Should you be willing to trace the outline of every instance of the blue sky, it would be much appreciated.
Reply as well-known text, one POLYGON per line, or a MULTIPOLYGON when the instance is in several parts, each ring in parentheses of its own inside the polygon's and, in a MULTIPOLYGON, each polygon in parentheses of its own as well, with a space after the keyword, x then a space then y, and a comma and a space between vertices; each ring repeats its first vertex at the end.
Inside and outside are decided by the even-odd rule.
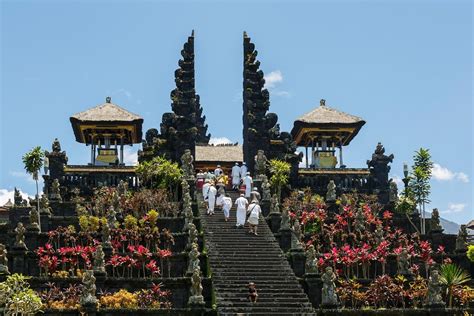
MULTIPOLYGON (((271 110, 279 115, 282 130, 291 130, 294 119, 317 106, 323 97, 327 105, 364 118, 367 123, 345 152, 345 163, 352 167, 364 167, 379 140, 384 144, 387 152, 395 155, 391 175, 397 178, 401 177, 403 161, 411 164, 413 152, 421 146, 430 149, 436 166, 432 186, 431 207, 439 208, 443 217, 461 223, 473 218, 473 196, 472 27, 472 6, 470 1, 269 1, 221 2, 93 1, 1 1, 1 97, 0 198, 7 196, 16 185, 29 194, 34 194, 34 184, 26 177, 21 162, 21 155, 37 144, 49 149, 53 139, 58 136, 72 163, 88 163, 89 153, 86 147, 75 142, 68 116, 102 103, 109 94, 114 102, 144 117, 144 131, 151 127, 158 127, 163 113, 170 110, 169 92, 174 88, 174 74, 182 45, 193 28, 196 32, 196 83, 211 135, 241 142, 242 88, 242 33, 245 29, 256 45, 262 69, 267 76, 271 95, 271 110)), ((130 160, 138 146, 126 154, 130 160)))

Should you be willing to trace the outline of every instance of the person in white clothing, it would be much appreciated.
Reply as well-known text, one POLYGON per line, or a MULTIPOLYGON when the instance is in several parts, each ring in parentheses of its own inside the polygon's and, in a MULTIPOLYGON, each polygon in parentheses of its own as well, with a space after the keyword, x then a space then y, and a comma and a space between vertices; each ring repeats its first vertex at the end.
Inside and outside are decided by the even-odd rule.
POLYGON ((242 166, 240 168, 240 177, 243 179, 246 175, 248 170, 247 166, 245 162, 243 162, 242 166))
POLYGON ((210 188, 209 186, 208 197, 208 207, 207 214, 210 215, 214 215, 214 210, 216 199, 217 190, 213 184, 211 184, 210 188))
POLYGON ((261 200, 261 196, 260 193, 259 193, 257 188, 253 188, 250 194, 250 200, 252 204, 256 199, 259 202, 261 200))
POLYGON ((247 172, 245 177, 243 178, 243 182, 245 186, 245 197, 250 198, 251 194, 252 187, 253 181, 252 177, 250 176, 250 172, 247 172))
POLYGON ((250 228, 249 233, 254 233, 252 234, 258 235, 257 230, 259 219, 261 213, 261 209, 258 200, 255 200, 249 205, 248 210, 249 216, 248 221, 250 228))
POLYGON ((210 186, 210 180, 208 179, 206 179, 204 185, 202 187, 202 191, 203 199, 206 200, 207 200, 210 186))
POLYGON ((236 162, 234 166, 233 165, 231 173, 232 179, 232 188, 237 190, 240 184, 241 177, 240 173, 241 169, 238 163, 236 162))
POLYGON ((244 194, 241 194, 239 198, 236 199, 235 203, 237 206, 236 216, 237 220, 236 226, 239 227, 243 227, 245 224, 246 216, 248 201, 244 196, 244 194))
POLYGON ((222 200, 223 205, 222 206, 223 211, 226 223, 228 221, 230 214, 230 210, 232 206, 232 200, 228 194, 226 194, 224 198, 222 200))
POLYGON ((220 165, 217 165, 217 167, 214 171, 214 176, 217 177, 221 176, 223 174, 223 170, 222 170, 220 165))

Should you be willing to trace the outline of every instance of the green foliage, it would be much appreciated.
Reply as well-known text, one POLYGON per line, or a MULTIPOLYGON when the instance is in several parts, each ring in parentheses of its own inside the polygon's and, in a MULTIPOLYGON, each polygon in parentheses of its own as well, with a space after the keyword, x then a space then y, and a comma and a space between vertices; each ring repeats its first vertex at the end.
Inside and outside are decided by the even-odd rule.
POLYGON ((137 218, 136 218, 132 215, 127 215, 124 220, 124 224, 125 228, 130 229, 136 229, 138 226, 138 222, 137 218))
POLYGON ((412 214, 414 209, 416 208, 416 203, 411 197, 402 195, 403 196, 400 196, 396 204, 396 205, 395 209, 397 213, 404 214, 412 214))
POLYGON ((105 225, 107 223, 107 219, 104 217, 100 217, 88 215, 83 215, 79 216, 79 225, 81 229, 82 232, 94 233, 98 231, 101 225, 105 225))
POLYGON ((27 281, 30 278, 19 274, 14 274, 9 276, 8 276, 6 281, 0 283, 0 307, 5 307, 5 315, 33 315, 40 311, 42 306, 41 300, 35 292, 29 288, 29 285, 27 281))
POLYGON ((413 158, 414 162, 411 173, 408 188, 409 186, 409 192, 415 196, 417 203, 428 203, 430 202, 428 198, 431 188, 429 183, 432 173, 433 162, 431 160, 431 156, 428 149, 420 148, 415 154, 413 158))
POLYGON ((449 307, 452 307, 453 295, 453 290, 455 287, 463 285, 471 280, 469 273, 464 270, 460 267, 454 264, 445 264, 441 266, 440 273, 440 280, 442 284, 446 285, 447 289, 447 294, 449 305, 449 307))
POLYGON ((468 259, 472 262, 474 262, 474 245, 468 245, 467 256, 468 259))
POLYGON ((34 180, 37 181, 39 177, 38 178, 39 171, 43 165, 44 153, 39 145, 38 147, 34 147, 31 151, 26 153, 22 158, 23 164, 24 162, 24 167, 27 173, 32 175, 34 180))
POLYGON ((140 163, 136 170, 136 174, 137 173, 144 183, 149 183, 151 187, 165 189, 172 189, 172 187, 179 183, 180 180, 183 175, 183 171, 182 170, 177 163, 170 161, 163 157, 156 157, 149 161, 140 163))
POLYGON ((269 164, 269 168, 271 175, 269 182, 279 196, 281 195, 281 191, 282 187, 288 183, 291 166, 290 164, 284 161, 276 159, 272 159, 269 164))

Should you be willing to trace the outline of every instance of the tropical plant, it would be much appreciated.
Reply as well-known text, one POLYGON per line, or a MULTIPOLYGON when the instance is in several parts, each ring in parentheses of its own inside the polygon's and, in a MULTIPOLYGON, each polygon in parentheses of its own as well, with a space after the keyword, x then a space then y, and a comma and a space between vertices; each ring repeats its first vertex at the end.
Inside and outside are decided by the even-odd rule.
POLYGON ((36 146, 30 151, 23 155, 22 160, 24 164, 24 168, 27 173, 31 175, 36 184, 36 198, 38 217, 39 227, 41 228, 39 212, 40 209, 38 179, 39 181, 39 172, 42 166, 43 166, 44 154, 40 146, 36 146))
POLYGON ((136 174, 137 173, 144 183, 149 183, 152 188, 168 189, 172 195, 176 198, 177 192, 177 186, 180 182, 181 177, 183 176, 183 172, 177 163, 170 161, 163 157, 158 156, 152 159, 151 161, 140 163, 136 170, 136 174))
POLYGON ((455 287, 463 285, 471 280, 469 273, 464 270, 460 267, 454 264, 443 264, 440 269, 440 274, 441 278, 440 279, 441 283, 447 286, 446 293, 448 300, 448 306, 452 308, 453 298, 453 291, 455 287))
POLYGON ((19 274, 14 274, 7 277, 6 281, 0 283, 0 307, 4 307, 5 315, 33 315, 41 310, 42 304, 40 297, 32 290, 30 289, 27 280, 30 278, 19 274))
POLYGON ((282 187, 288 183, 291 166, 290 164, 284 161, 276 159, 272 159, 269 164, 269 168, 271 175, 269 182, 274 189, 279 199, 281 197, 281 193, 282 187))
POLYGON ((426 219, 425 205, 430 202, 429 197, 431 187, 429 182, 432 174, 433 163, 431 160, 431 156, 428 149, 420 148, 415 154, 413 158, 414 159, 414 163, 412 167, 412 171, 410 176, 409 187, 409 192, 411 192, 419 206, 419 210, 422 215, 420 219, 421 223, 421 231, 424 235, 426 232, 426 225, 425 217, 426 219))
POLYGON ((472 262, 474 262, 474 245, 468 245, 467 256, 468 259, 472 262))

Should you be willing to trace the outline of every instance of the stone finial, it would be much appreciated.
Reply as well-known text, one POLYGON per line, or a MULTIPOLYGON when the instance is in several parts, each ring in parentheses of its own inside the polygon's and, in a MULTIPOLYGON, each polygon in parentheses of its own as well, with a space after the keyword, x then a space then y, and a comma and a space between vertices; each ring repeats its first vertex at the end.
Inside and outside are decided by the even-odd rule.
POLYGON ((61 146, 59 141, 58 138, 55 138, 52 144, 52 149, 53 153, 57 153, 61 152, 61 146))
POLYGON ((109 96, 107 97, 106 98, 106 103, 111 103, 111 97, 109 96))
POLYGON ((440 223, 440 217, 439 212, 437 208, 434 208, 431 215, 430 227, 430 231, 433 232, 442 232, 443 230, 443 229, 440 223))
POLYGON ((202 294, 203 288, 201 282, 202 281, 201 276, 200 269, 196 267, 193 271, 191 278, 191 295, 189 298, 188 304, 193 305, 203 305, 204 303, 204 299, 202 294))
POLYGON ((320 106, 325 106, 326 104, 325 105, 326 100, 325 99, 321 99, 320 102, 320 106))

